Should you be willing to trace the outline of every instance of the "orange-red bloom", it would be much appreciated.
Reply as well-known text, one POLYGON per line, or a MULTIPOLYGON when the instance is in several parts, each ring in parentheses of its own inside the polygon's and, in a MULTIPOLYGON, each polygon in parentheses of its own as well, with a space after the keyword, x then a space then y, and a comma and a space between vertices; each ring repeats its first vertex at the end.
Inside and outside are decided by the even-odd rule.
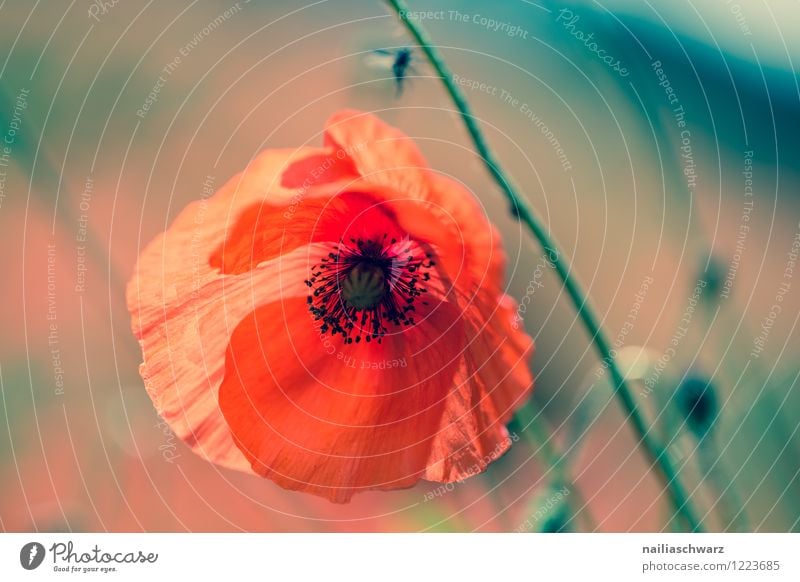
POLYGON ((128 289, 129 310, 145 356, 140 371, 157 409, 179 437, 200 454, 221 465, 265 476, 286 488, 307 491, 343 503, 359 490, 407 488, 421 479, 450 483, 479 472, 511 445, 505 423, 528 396, 533 383, 527 364, 534 345, 529 337, 512 326, 514 303, 503 291, 503 253, 498 235, 471 194, 456 182, 429 169, 413 140, 369 114, 342 110, 327 122, 323 147, 265 151, 210 198, 194 202, 144 250, 128 289))

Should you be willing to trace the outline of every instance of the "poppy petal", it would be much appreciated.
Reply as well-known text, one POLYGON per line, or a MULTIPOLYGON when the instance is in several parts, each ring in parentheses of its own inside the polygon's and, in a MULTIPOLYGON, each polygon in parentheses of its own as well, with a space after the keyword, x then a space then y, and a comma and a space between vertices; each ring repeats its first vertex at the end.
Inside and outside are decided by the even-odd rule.
MULTIPOLYGON (((225 238, 231 220, 247 207, 265 198, 280 203, 289 204, 297 192, 280 186, 280 176, 288 163, 322 150, 309 148, 302 150, 268 150, 256 157, 243 172, 232 178, 212 196, 191 203, 180 213, 168 230, 151 241, 141 253, 134 274, 127 287, 127 304, 132 317, 132 328, 142 347, 144 358, 140 372, 157 409, 177 435, 203 456, 225 466, 249 471, 249 465, 234 444, 216 402, 228 337, 235 324, 259 302, 259 294, 276 292, 269 274, 275 271, 267 266, 257 273, 238 279, 223 278, 208 262, 208 250, 219 246, 225 238), (221 304, 228 309, 227 317, 219 318, 221 304)), ((301 251, 297 258, 283 257, 279 262, 288 267, 297 260, 302 261, 305 256, 301 251)))
POLYGON ((300 159, 289 164, 281 175, 281 185, 286 188, 299 189, 304 190, 316 185, 334 182, 339 182, 357 178, 359 174, 351 159, 344 150, 338 149, 312 153, 300 159))
POLYGON ((235 446, 217 404, 217 391, 224 373, 224 357, 227 341, 238 322, 259 304, 280 297, 305 296, 308 290, 302 282, 308 271, 309 252, 314 256, 326 250, 306 247, 272 260, 245 274, 213 279, 194 292, 189 300, 163 305, 160 321, 151 320, 151 327, 141 333, 140 342, 145 357, 139 369, 156 409, 177 436, 186 442, 199 454, 226 467, 249 471, 249 467, 235 446))
MULTIPOLYGON (((388 185, 410 198, 424 201, 429 214, 438 218, 440 227, 430 232, 438 232, 442 240, 437 242, 447 250, 444 257, 458 257, 447 264, 451 268, 457 262, 472 279, 475 286, 490 284, 499 289, 502 284, 505 259, 500 238, 473 194, 458 182, 429 168, 425 159, 413 140, 399 130, 385 123, 376 116, 355 110, 344 110, 333 115, 326 123, 325 142, 327 146, 347 153, 364 179, 377 184, 388 185)), ((452 278, 463 276, 451 271, 452 278)))
POLYGON ((347 185, 347 190, 340 192, 344 184, 324 189, 324 195, 320 193, 320 187, 313 190, 315 196, 301 200, 292 206, 277 205, 265 200, 251 205, 243 210, 230 228, 224 241, 214 249, 210 256, 209 264, 227 275, 246 272, 262 262, 276 257, 313 242, 337 242, 344 237, 361 237, 366 232, 379 232, 396 237, 405 235, 398 228, 396 219, 391 207, 373 196, 374 186, 354 183, 347 185))
POLYGON ((383 122, 376 116, 356 110, 342 110, 330 117, 325 124, 324 143, 326 147, 347 153, 360 174, 371 182, 393 186, 401 186, 401 190, 411 190, 423 184, 418 174, 429 166, 414 141, 401 131, 383 122))
POLYGON ((235 329, 228 348, 225 377, 220 390, 220 406, 241 449, 252 464, 253 470, 287 488, 310 492, 338 502, 347 502, 356 491, 410 487, 423 476, 441 421, 444 405, 460 360, 464 337, 456 308, 444 302, 421 315, 422 322, 395 335, 384 336, 382 343, 344 344, 320 333, 302 300, 288 300, 259 307, 235 329))
POLYGON ((434 452, 425 478, 443 482, 459 481, 481 472, 509 448, 512 441, 505 426, 517 409, 527 400, 533 388, 533 380, 528 364, 533 352, 533 341, 522 330, 514 329, 512 323, 516 305, 509 296, 503 296, 488 321, 484 320, 485 314, 474 313, 471 318, 465 317, 465 326, 471 339, 465 350, 464 362, 456 376, 454 389, 448 398, 442 429, 434 444, 434 452))

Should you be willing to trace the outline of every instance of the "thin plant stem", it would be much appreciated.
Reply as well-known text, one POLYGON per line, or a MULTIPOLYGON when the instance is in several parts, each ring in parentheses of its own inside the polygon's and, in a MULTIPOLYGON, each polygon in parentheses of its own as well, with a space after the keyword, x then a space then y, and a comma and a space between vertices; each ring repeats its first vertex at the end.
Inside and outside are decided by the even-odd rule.
POLYGON ((702 531, 702 527, 665 447, 656 441, 649 430, 613 354, 607 339, 601 329, 597 318, 576 278, 550 234, 502 169, 486 141, 463 93, 453 81, 453 75, 422 27, 411 19, 407 18, 408 9, 403 0, 385 0, 414 39, 438 74, 460 115, 477 151, 490 174, 509 201, 514 214, 527 226, 546 252, 598 353, 603 363, 608 368, 617 397, 639 439, 639 443, 660 475, 675 511, 692 531, 702 531))
POLYGON ((533 449, 538 452, 544 465, 548 466, 553 473, 552 481, 557 486, 566 486, 574 495, 574 501, 568 503, 571 519, 577 518, 579 513, 590 531, 598 531, 597 523, 592 515, 588 505, 570 475, 567 466, 567 458, 562 451, 557 450, 555 443, 543 421, 541 413, 530 400, 519 410, 516 421, 520 426, 524 438, 533 449))
POLYGON ((723 523, 722 531, 746 532, 751 531, 746 516, 740 509, 745 507, 740 498, 732 480, 723 466, 713 433, 701 437, 697 445, 698 463, 705 478, 711 482, 711 486, 716 490, 718 510, 723 523))

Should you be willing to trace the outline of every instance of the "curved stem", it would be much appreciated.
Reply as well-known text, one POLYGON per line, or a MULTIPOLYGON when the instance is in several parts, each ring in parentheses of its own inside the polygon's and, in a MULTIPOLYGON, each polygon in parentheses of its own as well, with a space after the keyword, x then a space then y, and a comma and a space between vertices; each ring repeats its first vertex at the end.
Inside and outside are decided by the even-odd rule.
POLYGON ((587 300, 567 261, 563 259, 553 238, 503 171, 486 141, 463 93, 453 81, 453 75, 420 25, 407 18, 408 9, 403 0, 386 0, 402 23, 418 44, 438 74, 458 111, 475 146, 487 169, 510 203, 514 213, 529 229, 542 246, 564 286, 603 363, 608 367, 616 394, 634 429, 645 452, 662 477, 667 492, 678 514, 692 531, 701 531, 702 527, 691 505, 685 489, 678 479, 677 472, 664 447, 653 438, 615 359, 607 339, 601 329, 596 315, 587 300))
POLYGON ((566 486, 574 495, 574 501, 567 502, 570 511, 571 519, 577 519, 579 512, 590 532, 599 531, 598 525, 580 491, 570 475, 567 466, 566 458, 563 452, 558 450, 551 435, 544 424, 540 411, 535 408, 531 400, 527 401, 518 412, 514 422, 520 425, 522 435, 533 449, 541 455, 543 464, 548 466, 553 473, 552 482, 557 486, 566 486))
POLYGON ((702 436, 697 444, 697 460, 704 477, 716 491, 717 499, 715 503, 719 509, 719 513, 723 523, 722 531, 746 532, 752 531, 748 524, 746 516, 743 511, 745 506, 738 495, 734 482, 724 469, 719 451, 712 433, 702 436))

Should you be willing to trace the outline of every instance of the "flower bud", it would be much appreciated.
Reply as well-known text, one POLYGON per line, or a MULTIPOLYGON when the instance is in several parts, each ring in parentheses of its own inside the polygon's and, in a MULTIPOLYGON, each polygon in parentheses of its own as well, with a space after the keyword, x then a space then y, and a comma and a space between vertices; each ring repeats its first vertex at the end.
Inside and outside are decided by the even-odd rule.
POLYGON ((718 403, 713 384, 710 379, 697 375, 689 375, 681 383, 675 395, 676 404, 688 427, 698 438, 703 438, 711 430, 719 411, 718 403))

